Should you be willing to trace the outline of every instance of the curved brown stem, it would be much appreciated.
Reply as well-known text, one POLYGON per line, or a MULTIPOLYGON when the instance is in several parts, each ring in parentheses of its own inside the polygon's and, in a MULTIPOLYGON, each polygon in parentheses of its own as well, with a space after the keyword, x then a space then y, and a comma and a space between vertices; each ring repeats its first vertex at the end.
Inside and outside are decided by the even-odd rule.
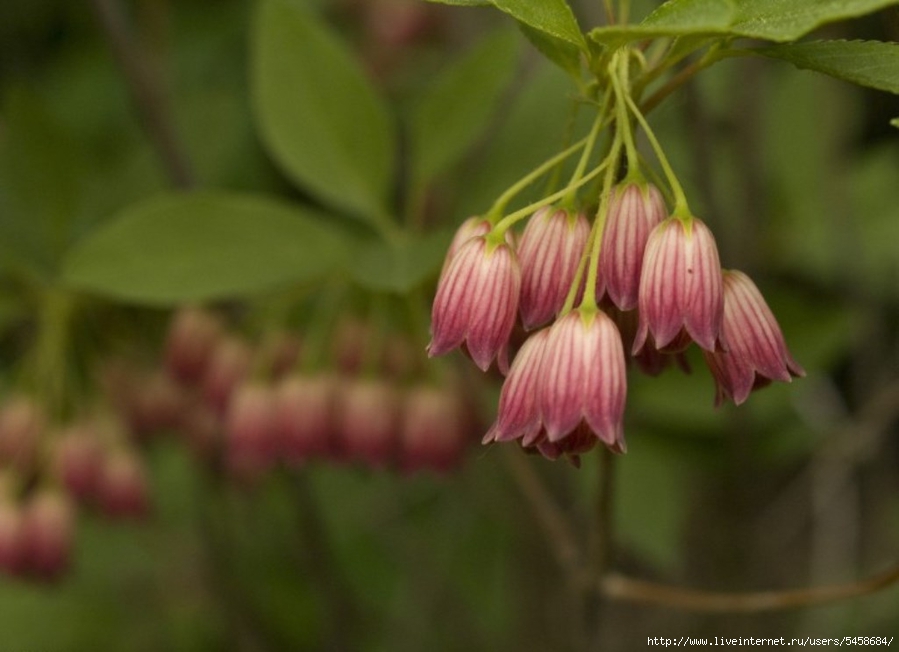
POLYGON ((165 169, 173 184, 178 188, 187 189, 196 185, 195 175, 184 147, 177 135, 170 107, 157 75, 153 71, 129 27, 121 4, 115 0, 90 0, 93 10, 104 32, 119 66, 122 70, 128 89, 146 132, 163 163, 165 169))
POLYGON ((531 507, 535 517, 543 531, 549 544, 554 551, 559 564, 566 572, 571 582, 576 585, 583 584, 583 572, 581 552, 573 529, 539 477, 520 451, 507 447, 502 447, 502 458, 519 489, 531 507))
POLYGON ((792 609, 817 606, 874 593, 899 582, 899 563, 885 571, 864 580, 854 583, 820 587, 778 591, 767 591, 739 593, 708 591, 676 587, 635 579, 619 574, 610 574, 601 580, 599 588, 604 595, 614 600, 666 607, 680 610, 713 613, 749 613, 792 609))

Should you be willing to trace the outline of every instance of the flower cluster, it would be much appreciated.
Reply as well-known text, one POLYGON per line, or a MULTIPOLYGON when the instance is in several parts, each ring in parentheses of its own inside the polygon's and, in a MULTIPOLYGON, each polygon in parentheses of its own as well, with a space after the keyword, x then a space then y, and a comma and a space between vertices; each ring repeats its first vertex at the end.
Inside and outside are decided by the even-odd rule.
POLYGON ((78 510, 93 509, 108 518, 142 518, 149 512, 149 485, 144 465, 119 423, 109 415, 91 414, 66 423, 52 423, 45 406, 27 394, 15 394, 7 398, 0 407, 0 570, 15 576, 46 581, 58 579, 69 566, 74 543, 78 510))
POLYGON ((303 346, 299 336, 283 333, 255 347, 246 337, 230 332, 214 313, 190 306, 173 314, 164 351, 165 370, 144 374, 135 373, 133 369, 108 368, 106 383, 125 419, 136 432, 172 431, 182 433, 200 458, 222 467, 232 479, 251 484, 279 465, 295 469, 313 460, 358 463, 371 468, 393 466, 407 473, 425 469, 444 473, 457 466, 470 440, 472 412, 461 386, 453 380, 424 383, 410 369, 415 363, 411 347, 402 338, 386 342, 374 373, 361 373, 370 334, 366 325, 352 319, 341 323, 332 340, 333 365, 313 370, 303 365, 303 346))
MULTIPOLYGON (((583 211, 569 209, 568 196, 557 205, 550 196, 532 213, 468 218, 459 229, 447 255, 432 308, 432 339, 428 350, 431 357, 459 347, 485 372, 494 362, 504 378, 496 420, 483 439, 484 443, 511 441, 553 460, 565 454, 575 462, 599 442, 618 453, 626 451, 623 429, 628 359, 644 372, 654 376, 674 362, 689 371, 684 352, 693 342, 701 349, 717 384, 717 404, 728 398, 741 404, 753 389, 805 374, 787 350, 781 330, 754 283, 742 272, 722 270, 715 238, 706 224, 691 214, 675 181, 676 208, 670 213, 660 188, 645 181, 635 164, 622 182, 612 182, 626 135, 613 146, 603 166, 609 169, 593 225, 583 211), (519 238, 512 237, 511 224, 530 217, 519 238), (520 332, 526 337, 509 366, 510 351, 520 332)), ((620 101, 619 130, 629 130, 620 101)), ((627 162, 638 161, 631 140, 627 162)))

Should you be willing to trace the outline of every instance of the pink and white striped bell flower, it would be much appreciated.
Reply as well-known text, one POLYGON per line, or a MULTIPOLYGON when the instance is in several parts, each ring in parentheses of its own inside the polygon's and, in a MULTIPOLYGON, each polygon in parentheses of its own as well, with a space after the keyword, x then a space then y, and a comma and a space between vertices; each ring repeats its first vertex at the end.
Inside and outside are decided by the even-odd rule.
POLYGON ((627 311, 637 308, 641 275, 646 245, 652 230, 667 218, 668 212, 663 198, 657 187, 651 184, 625 183, 613 189, 610 201, 608 217, 603 234, 599 262, 602 287, 612 301, 620 310, 627 311))
POLYGON ((787 348, 782 332, 774 316, 757 287, 747 275, 737 270, 725 270, 723 274, 724 312, 722 329, 728 345, 728 351, 704 352, 705 359, 716 381, 716 406, 731 398, 737 406, 744 402, 752 391, 768 385, 773 381, 791 382, 792 378, 805 376, 805 372, 792 356, 787 348))
POLYGON ((602 442, 614 450, 625 450, 622 424, 627 388, 625 358, 621 337, 613 321, 604 312, 579 309, 567 314, 551 327, 544 353, 540 399, 540 411, 547 438, 552 443, 561 441, 574 432, 583 421, 602 442))
POLYGON ((522 276, 520 312, 524 328, 530 330, 549 322, 563 306, 578 269, 579 262, 586 247, 590 231, 590 225, 584 213, 546 207, 537 211, 530 219, 519 241, 518 252, 522 276))
POLYGON ((452 258, 440 278, 432 309, 432 338, 427 350, 430 357, 441 355, 464 344, 468 353, 479 368, 486 372, 495 357, 502 372, 508 371, 507 349, 511 332, 515 324, 518 309, 521 281, 521 274, 517 255, 508 242, 492 243, 490 236, 475 236, 464 243, 452 258))
POLYGON ((651 335, 653 345, 660 351, 675 352, 686 347, 691 339, 708 352, 727 347, 721 332, 724 307, 720 261, 714 237, 706 225, 699 219, 670 217, 654 228, 647 242, 640 281, 638 301, 640 321, 633 348, 633 353, 638 353, 651 335))
POLYGON ((550 330, 546 328, 533 334, 526 340, 517 353, 501 390, 497 419, 483 439, 484 444, 494 441, 501 442, 519 439, 529 441, 537 437, 542 431, 542 422, 540 410, 540 396, 544 356, 550 330))

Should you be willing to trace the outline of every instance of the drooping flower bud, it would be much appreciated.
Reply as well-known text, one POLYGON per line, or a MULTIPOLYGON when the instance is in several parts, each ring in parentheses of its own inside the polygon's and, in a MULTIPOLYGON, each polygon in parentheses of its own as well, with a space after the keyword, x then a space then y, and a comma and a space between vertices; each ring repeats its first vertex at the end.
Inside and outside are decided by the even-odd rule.
POLYGON ((236 336, 230 336, 223 339, 217 344, 202 380, 202 394, 205 401, 220 414, 225 414, 235 388, 243 382, 250 372, 253 353, 248 343, 236 336))
POLYGON ((46 581, 55 580, 69 567, 74 540, 76 511, 73 504, 63 493, 47 488, 39 488, 27 501, 24 508, 24 552, 27 569, 33 576, 46 581))
POLYGON ((640 322, 633 349, 635 353, 640 351, 650 335, 657 350, 674 352, 685 348, 690 338, 705 350, 712 351, 726 345, 721 334, 721 324, 723 316, 723 300, 720 262, 714 236, 702 221, 695 218, 685 221, 672 216, 660 224, 652 231, 646 247, 639 291, 639 310, 640 322))
POLYGON ((324 455, 328 451, 333 439, 337 382, 332 375, 305 375, 295 374, 283 379, 276 391, 276 416, 279 452, 289 464, 299 464, 311 457, 324 455))
POLYGON ((337 455, 349 460, 359 460, 376 467, 382 467, 393 458, 398 446, 398 431, 399 401, 395 389, 388 383, 375 379, 356 379, 346 383, 340 390, 336 422, 337 455))
POLYGON ((432 340, 428 347, 429 356, 441 355, 465 343, 470 356, 479 368, 486 372, 494 358, 498 358, 500 369, 504 372, 508 366, 506 351, 518 308, 521 281, 518 259, 512 248, 505 242, 498 244, 489 243, 487 237, 476 237, 468 240, 453 257, 439 281, 432 311, 432 340))
POLYGON ((730 398, 738 405, 744 402, 752 391, 765 386, 774 381, 790 382, 793 377, 803 377, 805 372, 792 356, 787 348, 782 332, 774 316, 757 287, 747 275, 734 269, 723 272, 724 310, 723 331, 728 347, 727 351, 704 352, 705 358, 716 381, 716 406, 730 398))
POLYGON ((32 468, 40 439, 46 424, 46 418, 43 408, 31 398, 23 394, 17 394, 8 398, 0 407, 0 463, 10 465, 21 471, 26 471, 32 468))
POLYGON ((276 433, 275 406, 275 393, 270 387, 256 383, 246 383, 236 389, 225 418, 225 455, 228 468, 238 480, 251 482, 256 480, 266 471, 270 469, 275 459, 276 433))
POLYGON ((167 370, 175 379, 185 383, 193 383, 199 381, 204 374, 218 340, 222 333, 222 325, 216 316, 202 309, 195 307, 185 307, 180 309, 173 315, 169 330, 165 347, 165 362, 167 370))
POLYGON ((424 386, 411 389, 406 396, 403 404, 400 431, 400 466, 404 471, 413 472, 422 469, 428 469, 440 472, 448 472, 458 465, 469 439, 467 408, 457 393, 448 388, 436 388, 424 386))
POLYGON ((97 497, 100 508, 106 516, 114 518, 140 518, 145 517, 149 509, 148 483, 144 466, 140 457, 134 453, 125 449, 118 449, 109 452, 103 461, 102 467, 97 484, 97 497))
POLYGON ((585 214, 547 207, 537 211, 530 219, 521 237, 518 252, 521 269, 521 287, 520 310, 523 326, 528 330, 544 324, 551 320, 563 306, 575 276, 590 233, 590 225, 585 214))
POLYGON ((86 501, 94 496, 100 471, 102 467, 103 455, 99 438, 94 424, 88 421, 72 425, 60 433, 53 449, 53 471, 55 476, 66 489, 72 497, 79 501, 86 501))
POLYGON ((550 327, 544 354, 540 395, 540 409, 547 439, 554 444, 569 436, 583 421, 610 448, 623 450, 624 446, 622 422, 626 396, 626 373, 624 353, 620 335, 613 321, 602 310, 593 313, 575 309, 550 327))
POLYGON ((495 423, 484 437, 483 443, 508 441, 520 438, 527 441, 537 436, 543 426, 540 409, 540 399, 541 385, 544 374, 543 367, 547 340, 551 329, 545 328, 531 335, 524 343, 518 352, 503 384, 500 396, 497 419, 495 423))
POLYGON ((651 184, 644 186, 634 183, 614 187, 610 200, 608 216, 602 237, 601 251, 599 261, 602 283, 612 302, 621 310, 631 310, 637 308, 641 273, 647 241, 652 230, 667 217, 667 211, 663 197, 657 188, 651 184))
POLYGON ((188 406, 179 419, 179 429, 193 454, 203 460, 211 460, 219 450, 223 440, 223 418, 206 404, 199 400, 188 406))
POLYGON ((10 575, 17 575, 22 571, 25 560, 25 527, 23 509, 12 497, 0 496, 0 570, 10 575))

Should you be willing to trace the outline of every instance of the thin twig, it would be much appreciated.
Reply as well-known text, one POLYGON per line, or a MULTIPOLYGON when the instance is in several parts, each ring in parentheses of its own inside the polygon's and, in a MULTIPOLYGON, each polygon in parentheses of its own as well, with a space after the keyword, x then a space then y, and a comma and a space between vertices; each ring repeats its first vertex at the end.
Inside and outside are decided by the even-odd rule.
POLYGON ((176 187, 186 189, 197 185, 191 163, 183 146, 177 135, 172 114, 160 81, 150 65, 130 29, 121 5, 117 0, 90 0, 94 12, 104 32, 116 59, 123 72, 128 89, 146 132, 161 159, 168 176, 176 187))
POLYGON ((522 456, 520 452, 509 447, 501 447, 503 460, 522 494, 524 495, 556 556, 559 564, 565 570, 573 584, 578 585, 583 584, 582 558, 574 531, 565 517, 528 461, 522 456))
POLYGON ((609 598, 621 601, 653 605, 688 611, 724 613, 749 613, 793 609, 817 606, 875 593, 899 582, 899 563, 884 572, 855 583, 792 590, 751 592, 741 593, 706 591, 668 586, 647 581, 630 578, 620 574, 611 574, 601 580, 599 590, 609 598))
POLYGON ((595 524, 593 536, 592 557, 595 566, 593 577, 600 577, 607 571, 613 558, 614 534, 614 492, 615 470, 615 454, 603 446, 600 455, 600 474, 597 495, 595 524))
POLYGON ((301 472, 290 474, 298 519, 298 529, 303 541, 302 550, 305 571, 328 606, 327 612, 328 626, 328 650, 348 650, 353 648, 350 640, 354 628, 348 626, 359 624, 360 616, 356 602, 352 598, 352 591, 339 571, 339 567, 327 535, 327 528, 307 477, 301 472))

